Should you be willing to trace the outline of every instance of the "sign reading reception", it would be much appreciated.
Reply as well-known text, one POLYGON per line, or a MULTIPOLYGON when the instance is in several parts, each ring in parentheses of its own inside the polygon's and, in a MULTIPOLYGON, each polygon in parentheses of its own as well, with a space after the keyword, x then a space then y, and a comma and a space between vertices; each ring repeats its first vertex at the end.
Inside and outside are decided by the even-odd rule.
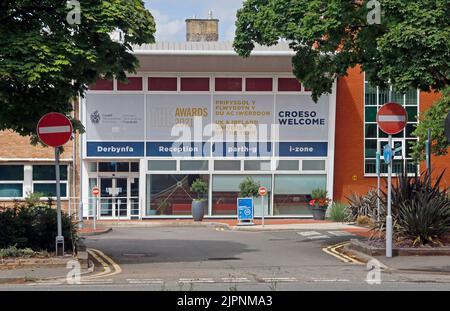
POLYGON ((179 94, 97 94, 89 92, 86 98, 86 156, 91 157, 224 157, 326 157, 328 153, 329 115, 329 96, 322 96, 316 104, 309 95, 279 94, 179 94))

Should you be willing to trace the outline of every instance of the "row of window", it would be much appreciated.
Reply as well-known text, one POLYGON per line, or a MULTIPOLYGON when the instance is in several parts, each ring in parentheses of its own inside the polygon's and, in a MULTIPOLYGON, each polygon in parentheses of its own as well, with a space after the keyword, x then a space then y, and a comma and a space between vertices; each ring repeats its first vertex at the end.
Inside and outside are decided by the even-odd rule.
MULTIPOLYGON (((365 146, 364 150, 365 164, 365 174, 376 174, 376 155, 377 149, 382 151, 384 146, 388 143, 388 135, 381 131, 378 127, 376 121, 376 116, 378 111, 385 103, 389 102, 389 90, 382 90, 365 82, 364 117, 364 128, 365 146)), ((391 95, 391 102, 395 102, 404 106, 408 114, 408 122, 404 130, 398 134, 392 135, 393 139, 394 149, 397 150, 394 155, 396 159, 393 164, 393 173, 399 173, 403 170, 413 173, 417 171, 417 165, 411 160, 411 144, 418 139, 412 134, 418 122, 417 117, 419 113, 419 109, 418 90, 412 89, 403 94, 392 90, 391 95)), ((387 166, 383 164, 381 167, 381 173, 387 173, 387 166)))
MULTIPOLYGON (((171 92, 182 91, 210 92, 210 77, 182 77, 179 79, 176 77, 148 77, 147 91, 167 91, 171 92)), ((274 79, 270 77, 266 78, 246 77, 248 78, 236 77, 216 77, 214 80, 214 90, 217 92, 242 92, 244 89, 248 92, 272 92, 274 88, 273 83, 274 79)), ((310 90, 303 88, 301 83, 294 78, 278 78, 278 92, 309 92, 310 90)), ((143 77, 129 77, 127 83, 117 81, 117 91, 140 91, 144 90, 143 77)), ((114 91, 114 80, 98 80, 95 84, 90 86, 90 90, 99 91, 114 91)))
MULTIPOLYGON (((29 165, 31 174, 30 178, 25 178, 26 165, 0 165, 0 198, 22 198, 26 196, 27 192, 42 193, 44 197, 56 197, 56 171, 54 165, 29 165)), ((67 186, 68 174, 67 165, 60 165, 61 195, 63 197, 67 197, 67 186)))
POLYGON ((191 215, 190 203, 195 196, 190 190, 193 182, 200 178, 209 184, 212 194, 204 197, 211 206, 211 213, 208 212, 208 204, 205 204, 205 215, 222 216, 236 216, 236 201, 239 196, 239 184, 247 177, 251 177, 262 186, 266 187, 268 193, 262 207, 261 200, 255 200, 254 211, 256 216, 267 215, 290 215, 295 216, 311 214, 309 203, 312 191, 317 188, 326 188, 326 174, 299 175, 267 174, 256 175, 240 174, 242 175, 192 174, 148 174, 146 182, 146 196, 144 216, 163 215, 191 215))
POLYGON ((206 171, 210 170, 210 165, 213 166, 214 171, 270 171, 274 170, 281 171, 293 171, 297 172, 302 171, 306 172, 311 171, 325 171, 325 160, 272 160, 246 160, 216 160, 212 161, 204 160, 148 160, 148 171, 206 171))

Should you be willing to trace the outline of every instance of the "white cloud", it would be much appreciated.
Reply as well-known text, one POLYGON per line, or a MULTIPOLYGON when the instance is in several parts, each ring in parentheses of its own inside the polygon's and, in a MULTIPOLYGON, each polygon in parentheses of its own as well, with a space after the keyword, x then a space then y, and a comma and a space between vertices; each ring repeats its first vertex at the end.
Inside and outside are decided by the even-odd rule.
POLYGON ((185 21, 180 19, 172 19, 167 15, 162 13, 158 10, 154 9, 149 9, 155 19, 156 25, 156 41, 177 41, 182 40, 185 34, 185 21))

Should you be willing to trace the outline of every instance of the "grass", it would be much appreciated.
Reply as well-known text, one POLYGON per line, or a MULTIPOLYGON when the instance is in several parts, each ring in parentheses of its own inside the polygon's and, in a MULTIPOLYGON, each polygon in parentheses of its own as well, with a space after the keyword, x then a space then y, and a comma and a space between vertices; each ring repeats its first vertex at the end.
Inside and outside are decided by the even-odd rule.
POLYGON ((350 214, 346 204, 339 202, 334 202, 330 210, 329 217, 330 220, 337 222, 344 222, 348 221, 350 214))

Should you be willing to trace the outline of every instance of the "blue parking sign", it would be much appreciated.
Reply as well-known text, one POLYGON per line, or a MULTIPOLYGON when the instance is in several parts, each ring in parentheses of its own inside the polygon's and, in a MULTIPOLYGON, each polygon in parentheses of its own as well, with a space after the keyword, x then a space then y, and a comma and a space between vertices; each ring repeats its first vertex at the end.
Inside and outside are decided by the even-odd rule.
POLYGON ((238 219, 239 221, 246 220, 253 220, 253 198, 238 198, 237 201, 237 205, 238 219))

